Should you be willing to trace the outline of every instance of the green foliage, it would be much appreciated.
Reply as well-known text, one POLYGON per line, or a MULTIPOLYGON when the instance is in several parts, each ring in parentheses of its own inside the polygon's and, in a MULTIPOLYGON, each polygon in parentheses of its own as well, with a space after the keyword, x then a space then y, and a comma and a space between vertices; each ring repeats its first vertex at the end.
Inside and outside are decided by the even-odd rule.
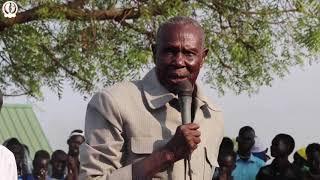
MULTIPOLYGON (((48 86, 61 97, 63 90, 63 82, 70 82, 75 90, 85 94, 91 93, 102 86, 109 85, 122 80, 138 79, 140 71, 152 62, 151 44, 155 42, 155 36, 158 25, 168 18, 179 15, 192 16, 200 21, 206 31, 206 44, 209 49, 209 56, 206 60, 206 69, 205 80, 222 94, 229 89, 237 93, 246 92, 250 94, 258 91, 260 86, 271 86, 272 80, 276 77, 283 77, 289 73, 289 67, 306 64, 316 60, 319 56, 320 46, 320 4, 318 0, 272 0, 268 1, 262 0, 212 0, 178 0, 174 1, 166 0, 142 1, 120 0, 86 0, 84 5, 70 6, 59 0, 25 1, 19 1, 20 12, 36 8, 36 20, 19 23, 0 31, 0 90, 6 94, 25 94, 38 98, 42 98, 41 87, 48 86), (139 10, 139 15, 129 19, 125 13, 118 17, 111 19, 98 17, 93 11, 115 11, 123 8, 139 10)), ((0 21, 5 22, 4 17, 0 17, 0 21)))

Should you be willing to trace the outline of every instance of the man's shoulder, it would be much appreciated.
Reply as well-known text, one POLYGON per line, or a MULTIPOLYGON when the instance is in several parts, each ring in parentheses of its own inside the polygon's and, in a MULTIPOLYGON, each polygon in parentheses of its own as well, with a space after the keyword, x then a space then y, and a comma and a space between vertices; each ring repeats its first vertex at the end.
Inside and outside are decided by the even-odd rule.
POLYGON ((267 165, 260 168, 261 173, 271 175, 273 170, 271 166, 272 165, 267 165))
POLYGON ((106 87, 102 89, 98 92, 96 94, 102 93, 106 93, 112 96, 117 98, 119 97, 123 97, 127 95, 131 95, 131 94, 139 92, 141 88, 141 81, 123 81, 110 86, 106 87))
POLYGON ((0 145, 0 152, 1 156, 9 158, 12 157, 14 157, 13 153, 8 149, 2 145, 0 145))
POLYGON ((261 159, 253 155, 251 155, 251 157, 256 164, 261 167, 264 166, 265 166, 265 162, 261 159))

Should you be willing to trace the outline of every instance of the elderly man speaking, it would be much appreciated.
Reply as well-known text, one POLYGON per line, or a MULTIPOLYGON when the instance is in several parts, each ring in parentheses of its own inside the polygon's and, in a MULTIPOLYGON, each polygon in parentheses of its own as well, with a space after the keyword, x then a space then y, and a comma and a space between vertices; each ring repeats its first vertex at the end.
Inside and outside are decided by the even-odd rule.
POLYGON ((142 80, 131 82, 123 82, 103 90, 93 96, 88 105, 85 126, 85 143, 81 146, 80 155, 81 166, 80 179, 127 180, 161 179, 178 180, 188 179, 201 180, 210 180, 217 165, 217 158, 219 146, 223 136, 223 122, 221 110, 210 102, 196 82, 198 75, 209 50, 204 47, 205 34, 198 22, 188 17, 174 17, 161 25, 157 31, 156 44, 152 47, 155 66, 142 80), (182 123, 181 108, 178 93, 188 87, 192 101, 189 111, 191 115, 191 123, 182 123), (189 83, 189 86, 181 85, 189 83))

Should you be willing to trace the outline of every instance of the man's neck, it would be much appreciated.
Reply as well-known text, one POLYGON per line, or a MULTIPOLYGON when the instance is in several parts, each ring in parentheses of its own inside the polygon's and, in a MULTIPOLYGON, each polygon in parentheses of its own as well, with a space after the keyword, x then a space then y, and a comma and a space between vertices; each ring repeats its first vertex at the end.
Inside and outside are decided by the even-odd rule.
POLYGON ((238 156, 239 154, 240 159, 246 160, 250 159, 251 153, 252 152, 244 152, 238 151, 238 156))
POLYGON ((290 167, 291 163, 289 162, 288 157, 279 157, 275 159, 274 160, 272 163, 275 168, 279 171, 281 172, 286 170, 290 167))

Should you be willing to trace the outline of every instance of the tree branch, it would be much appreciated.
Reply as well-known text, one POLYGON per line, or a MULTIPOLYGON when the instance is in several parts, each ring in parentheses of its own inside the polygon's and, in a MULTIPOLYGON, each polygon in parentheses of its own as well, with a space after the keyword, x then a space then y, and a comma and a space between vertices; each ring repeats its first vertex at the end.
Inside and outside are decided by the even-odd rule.
POLYGON ((125 9, 116 8, 105 10, 91 10, 81 9, 82 3, 81 5, 82 0, 79 0, 80 3, 73 2, 68 4, 53 4, 55 5, 47 4, 41 5, 17 14, 15 18, 8 19, 4 19, 0 21, 0 32, 5 30, 7 28, 11 27, 16 24, 22 24, 38 20, 45 19, 60 19, 62 14, 67 20, 73 21, 78 20, 88 20, 92 19, 99 20, 108 20, 115 19, 115 20, 134 19, 140 17, 140 13, 138 9, 133 7, 131 8, 123 8, 125 9), (45 14, 41 14, 42 10, 46 12, 45 14))
POLYGON ((26 95, 30 95, 31 92, 21 92, 23 93, 15 94, 3 94, 4 97, 14 97, 26 95))
POLYGON ((80 76, 79 76, 77 72, 73 71, 62 65, 52 52, 45 46, 44 45, 40 45, 40 46, 49 56, 51 58, 55 65, 61 68, 68 74, 79 79, 80 80, 84 82, 89 86, 92 86, 92 83, 88 80, 80 76))

